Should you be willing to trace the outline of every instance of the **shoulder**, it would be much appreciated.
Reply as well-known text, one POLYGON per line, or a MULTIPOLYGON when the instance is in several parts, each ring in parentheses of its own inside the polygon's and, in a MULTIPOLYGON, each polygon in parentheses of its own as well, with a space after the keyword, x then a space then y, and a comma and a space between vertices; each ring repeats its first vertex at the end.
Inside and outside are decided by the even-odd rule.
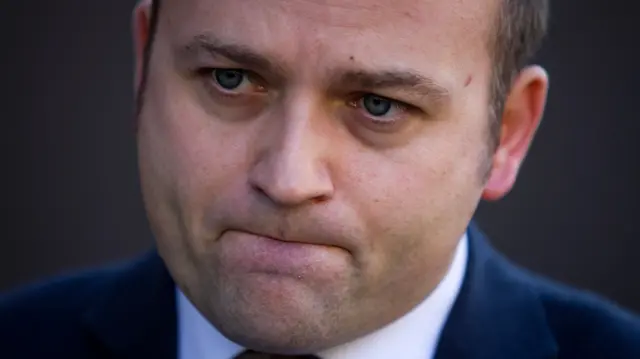
POLYGON ((112 288, 115 283, 130 270, 132 263, 123 263, 106 267, 92 269, 69 275, 56 277, 19 288, 0 296, 0 342, 4 353, 30 353, 34 350, 51 354, 62 350, 67 357, 75 357, 69 354, 75 350, 82 350, 82 346, 86 341, 86 336, 83 317, 92 304, 112 288), (39 348, 35 349, 30 343, 37 343, 39 348))
POLYGON ((0 296, 0 318, 4 319, 1 323, 6 324, 9 319, 25 319, 20 317, 25 311, 32 312, 49 312, 53 315, 79 310, 91 295, 95 288, 101 286, 112 274, 106 269, 96 269, 70 275, 56 277, 34 283, 15 289, 0 296))
POLYGON ((534 275, 525 274, 527 280, 540 300, 546 314, 546 319, 560 349, 561 357, 578 358, 606 358, 610 359, 621 358, 640 357, 640 316, 625 309, 610 300, 590 292, 574 288, 534 275))
MULTIPOLYGON (((523 310, 537 315, 522 316, 528 320, 541 320, 541 324, 554 342, 562 359, 592 358, 615 359, 640 358, 640 316, 595 293, 568 286, 532 272, 514 263, 491 247, 485 235, 476 224, 470 225, 471 257, 474 268, 471 272, 481 273, 480 278, 475 280, 483 287, 488 283, 495 283, 491 288, 498 293, 491 293, 492 302, 497 302, 510 308, 519 308, 516 312, 505 307, 499 311, 517 317, 523 310), (518 307, 508 302, 511 297, 515 300, 526 298, 527 306, 518 307)), ((521 324, 520 329, 530 326, 539 325, 531 322, 521 324)))

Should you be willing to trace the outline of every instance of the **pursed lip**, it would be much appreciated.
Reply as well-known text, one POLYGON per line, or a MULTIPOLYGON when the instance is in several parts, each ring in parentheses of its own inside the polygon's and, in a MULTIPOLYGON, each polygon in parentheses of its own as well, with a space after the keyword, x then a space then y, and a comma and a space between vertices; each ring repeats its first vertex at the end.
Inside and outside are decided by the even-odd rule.
POLYGON ((262 231, 256 231, 248 229, 242 228, 231 228, 226 231, 231 231, 240 232, 255 236, 273 240, 292 244, 307 245, 323 246, 328 247, 334 247, 339 249, 348 250, 344 247, 328 238, 321 238, 317 234, 315 235, 304 236, 304 239, 297 237, 293 238, 283 237, 262 231))
POLYGON ((311 276, 318 280, 325 277, 329 280, 332 274, 343 270, 347 259, 344 251, 330 245, 296 241, 288 241, 246 231, 228 230, 221 237, 224 244, 222 248, 222 259, 231 271, 239 273, 260 273, 272 275, 282 275, 300 279, 311 276))

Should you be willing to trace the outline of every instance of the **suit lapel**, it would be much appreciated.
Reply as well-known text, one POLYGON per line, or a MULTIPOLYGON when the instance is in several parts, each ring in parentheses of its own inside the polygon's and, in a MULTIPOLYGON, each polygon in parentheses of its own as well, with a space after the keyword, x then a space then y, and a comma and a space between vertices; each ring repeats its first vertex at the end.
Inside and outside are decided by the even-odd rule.
POLYGON ((131 358, 176 359, 177 351, 177 326, 175 299, 175 286, 162 261, 154 250, 140 260, 125 268, 116 270, 108 284, 97 289, 96 298, 98 298, 85 314, 85 321, 90 331, 96 338, 101 353, 106 353, 106 357, 131 358))
POLYGON ((452 359, 456 358, 473 359, 546 359, 556 357, 556 342, 546 322, 544 309, 536 294, 532 280, 510 264, 490 247, 483 233, 472 223, 469 229, 469 260, 462 288, 442 333, 436 355, 436 359, 452 359))

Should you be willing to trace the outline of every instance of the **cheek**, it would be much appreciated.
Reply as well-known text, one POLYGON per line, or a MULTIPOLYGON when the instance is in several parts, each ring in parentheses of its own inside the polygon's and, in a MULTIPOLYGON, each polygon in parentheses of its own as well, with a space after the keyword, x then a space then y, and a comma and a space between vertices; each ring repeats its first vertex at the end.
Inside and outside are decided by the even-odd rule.
POLYGON ((402 152, 412 152, 389 156, 374 156, 349 167, 357 169, 350 174, 357 180, 351 182, 359 184, 350 190, 361 193, 364 211, 371 211, 376 223, 392 222, 394 227, 403 227, 417 220, 421 222, 447 214, 460 202, 460 196, 473 196, 474 181, 472 176, 477 172, 477 145, 453 139, 449 141, 434 142, 419 149, 411 148, 403 149, 402 152))
POLYGON ((367 230, 368 263, 374 276, 392 280, 402 276, 418 273, 423 276, 433 272, 432 267, 439 267, 448 261, 447 254, 453 251, 458 238, 464 231, 477 203, 479 191, 475 178, 477 165, 478 139, 473 142, 466 139, 467 133, 459 132, 456 136, 451 135, 445 140, 431 139, 425 140, 393 153, 373 154, 356 160, 349 168, 353 169, 349 174, 352 179, 348 182, 356 184, 348 189, 350 201, 355 204, 367 230))
POLYGON ((156 90, 149 92, 139 131, 140 163, 143 190, 148 198, 150 215, 161 226, 160 230, 176 232, 180 229, 180 236, 200 247, 205 243, 196 243, 196 239, 201 239, 211 235, 202 228, 205 210, 216 197, 230 191, 230 187, 241 182, 246 172, 246 149, 247 137, 241 129, 212 118, 181 90, 170 92, 171 86, 155 86, 156 90))

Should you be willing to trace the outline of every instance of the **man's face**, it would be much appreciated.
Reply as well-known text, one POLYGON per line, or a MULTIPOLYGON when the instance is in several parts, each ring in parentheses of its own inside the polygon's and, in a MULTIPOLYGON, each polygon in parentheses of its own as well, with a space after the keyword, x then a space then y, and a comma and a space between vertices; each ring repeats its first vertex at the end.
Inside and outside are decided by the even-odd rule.
POLYGON ((489 85, 492 64, 486 46, 497 3, 492 0, 279 0, 165 0, 150 60, 145 100, 139 119, 139 154, 144 197, 159 249, 179 287, 221 332, 241 344, 269 351, 314 351, 341 343, 382 327, 410 310, 434 289, 445 273, 456 246, 474 212, 483 188, 482 173, 487 162, 489 85))

